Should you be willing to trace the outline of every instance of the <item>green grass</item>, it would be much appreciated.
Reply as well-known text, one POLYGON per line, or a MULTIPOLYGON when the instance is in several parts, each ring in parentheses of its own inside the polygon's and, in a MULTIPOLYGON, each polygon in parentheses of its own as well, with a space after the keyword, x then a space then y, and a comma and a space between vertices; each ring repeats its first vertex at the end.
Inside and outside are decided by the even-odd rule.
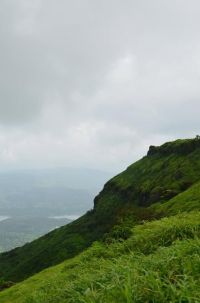
POLYGON ((179 194, 165 203, 157 203, 153 204, 150 208, 153 212, 154 213, 158 215, 165 216, 174 215, 183 212, 188 212, 194 210, 200 210, 200 182, 198 182, 192 186, 187 190, 179 194))
POLYGON ((172 217, 154 221, 133 227, 131 237, 124 241, 115 241, 109 245, 102 242, 95 242, 93 246, 78 256, 46 270, 11 288, 0 293, 0 303, 63 303, 67 302, 76 303, 101 303, 164 302, 200 302, 200 238, 200 212, 192 212, 188 214, 182 214, 172 217))
POLYGON ((189 204, 192 209, 199 209, 199 202, 198 197, 199 189, 190 187, 200 181, 200 140, 191 139, 189 140, 179 140, 167 143, 159 147, 151 148, 149 154, 130 166, 123 172, 106 183, 103 190, 94 200, 94 209, 74 222, 56 230, 24 246, 0 255, 0 272, 1 276, 4 280, 21 281, 44 269, 57 264, 67 259, 75 256, 89 247, 94 241, 102 239, 106 233, 109 233, 112 227, 128 217, 136 224, 143 221, 177 213, 180 211, 189 210, 189 204), (186 192, 190 188, 195 192, 186 192), (194 195, 196 200, 192 200, 194 195))
MULTIPOLYGON (((152 204, 158 202, 165 202, 187 189, 200 180, 200 148, 198 147, 187 154, 179 152, 175 154, 174 150, 174 146, 180 148, 182 140, 179 140, 172 143, 167 143, 168 149, 174 151, 171 153, 156 153, 151 156, 147 156, 128 167, 125 171, 113 178, 108 182, 106 184, 102 192, 95 199, 95 210, 98 212, 99 216, 108 217, 120 208, 124 208, 127 204, 136 205, 142 207, 147 207, 152 204)), ((196 140, 183 140, 183 146, 188 141, 192 144, 196 140)), ((162 145, 158 150, 163 149, 162 145)))

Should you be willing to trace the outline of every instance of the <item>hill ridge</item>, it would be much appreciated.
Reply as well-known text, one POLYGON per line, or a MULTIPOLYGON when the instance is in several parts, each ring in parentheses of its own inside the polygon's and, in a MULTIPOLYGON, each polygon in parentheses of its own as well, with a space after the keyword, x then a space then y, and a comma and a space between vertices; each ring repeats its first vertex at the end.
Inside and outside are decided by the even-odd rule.
POLYGON ((163 205, 181 193, 185 191, 200 180, 200 151, 199 147, 200 141, 196 139, 178 140, 161 145, 161 150, 167 146, 167 150, 171 146, 171 153, 154 153, 145 157, 131 165, 123 172, 114 177, 106 183, 103 189, 94 200, 94 208, 77 220, 50 233, 24 246, 0 255, 0 263, 1 273, 4 278, 14 281, 20 281, 48 267, 59 263, 66 259, 73 257, 88 247, 95 241, 100 239, 116 225, 128 217, 137 224, 146 220, 154 219, 166 214, 162 212, 157 212, 155 208, 150 206, 158 204, 163 205), (185 150, 185 145, 187 152, 173 152, 174 149, 185 150), (188 148, 191 144, 192 148, 188 148))
POLYGON ((182 154, 186 155, 192 152, 196 149, 200 148, 200 137, 198 134, 195 138, 191 139, 180 139, 173 141, 162 144, 164 145, 159 146, 155 146, 151 145, 147 153, 147 156, 151 156, 156 154, 159 155, 168 155, 173 153, 182 154))

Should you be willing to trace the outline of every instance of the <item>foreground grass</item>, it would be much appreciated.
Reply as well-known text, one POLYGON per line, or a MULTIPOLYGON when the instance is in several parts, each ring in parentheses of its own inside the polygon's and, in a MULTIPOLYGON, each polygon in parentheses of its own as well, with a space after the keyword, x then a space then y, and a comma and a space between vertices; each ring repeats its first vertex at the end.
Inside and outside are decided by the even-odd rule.
POLYGON ((200 234, 200 212, 192 212, 188 214, 183 214, 137 226, 132 229, 132 235, 128 240, 115 242, 109 245, 103 243, 97 242, 89 249, 75 258, 68 260, 57 266, 48 269, 7 290, 0 293, 0 302, 5 303, 63 303, 67 302, 76 303, 107 303, 158 302, 200 302, 200 242, 199 238, 200 234))

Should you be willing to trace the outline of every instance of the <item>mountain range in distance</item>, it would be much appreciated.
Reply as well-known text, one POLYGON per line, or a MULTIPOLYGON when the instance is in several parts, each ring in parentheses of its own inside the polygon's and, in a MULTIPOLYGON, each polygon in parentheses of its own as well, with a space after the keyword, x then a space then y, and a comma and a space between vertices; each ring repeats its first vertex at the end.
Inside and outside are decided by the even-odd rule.
POLYGON ((54 168, 56 169, 26 170, 18 170, 14 171, 0 172, 0 251, 4 251, 22 245, 27 242, 29 242, 53 229, 57 228, 74 220, 90 209, 92 208, 94 196, 100 190, 107 179, 111 174, 107 172, 91 169, 54 168))

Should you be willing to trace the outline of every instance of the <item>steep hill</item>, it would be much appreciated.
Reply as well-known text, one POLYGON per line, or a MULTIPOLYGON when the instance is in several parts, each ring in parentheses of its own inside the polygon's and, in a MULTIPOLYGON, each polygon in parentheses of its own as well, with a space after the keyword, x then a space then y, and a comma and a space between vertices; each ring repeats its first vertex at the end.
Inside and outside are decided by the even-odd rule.
MULTIPOLYGON (((94 209, 74 222, 56 230, 22 247, 0 255, 0 261, 1 275, 7 280, 18 281, 22 280, 43 269, 61 262, 66 259, 74 256, 88 247, 96 240, 101 239, 104 234, 109 232, 112 226, 130 218, 132 225, 138 223, 148 220, 170 215, 170 206, 165 208, 164 205, 176 204, 177 208, 172 207, 174 214, 179 212, 179 203, 181 206, 182 200, 180 197, 181 193, 187 193, 188 197, 184 198, 188 201, 188 205, 194 201, 189 198, 188 190, 194 191, 200 188, 191 187, 200 180, 200 140, 196 139, 190 139, 186 140, 179 140, 167 143, 159 147, 155 147, 151 146, 147 155, 143 158, 127 168, 127 170, 107 182, 102 191, 94 200, 94 209)), ((199 209, 198 198, 196 204, 193 208, 199 209)))
POLYGON ((66 302, 77 303, 98 303, 102 302, 107 303, 124 303, 161 302, 165 303, 172 302, 186 302, 195 303, 200 302, 200 277, 199 273, 200 259, 200 210, 186 214, 182 214, 132 227, 130 237, 126 240, 114 241, 108 244, 104 242, 95 242, 91 247, 76 257, 51 268, 45 270, 7 290, 0 293, 0 303, 62 303, 66 302))

